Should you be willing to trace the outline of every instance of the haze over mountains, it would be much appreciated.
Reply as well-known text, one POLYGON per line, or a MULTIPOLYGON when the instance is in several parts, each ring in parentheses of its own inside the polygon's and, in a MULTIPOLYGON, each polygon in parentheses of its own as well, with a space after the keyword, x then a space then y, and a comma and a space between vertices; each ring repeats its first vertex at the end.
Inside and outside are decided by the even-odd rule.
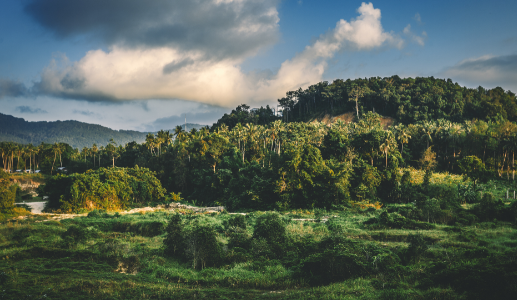
MULTIPOLYGON (((66 143, 75 148, 91 147, 94 143, 99 146, 108 144, 109 140, 113 138, 117 144, 123 145, 132 141, 140 143, 144 142, 146 135, 150 132, 144 132, 128 130, 114 130, 100 125, 81 122, 72 120, 62 121, 48 121, 31 122, 13 116, 0 113, 0 141, 13 142, 24 144, 32 143, 34 146, 42 142, 49 143, 61 142, 66 143)), ((199 129, 205 125, 187 123, 187 130, 194 128, 199 129)), ((175 126, 170 126, 173 127, 166 130, 172 131, 175 126)), ((184 124, 179 124, 184 127, 184 124)))

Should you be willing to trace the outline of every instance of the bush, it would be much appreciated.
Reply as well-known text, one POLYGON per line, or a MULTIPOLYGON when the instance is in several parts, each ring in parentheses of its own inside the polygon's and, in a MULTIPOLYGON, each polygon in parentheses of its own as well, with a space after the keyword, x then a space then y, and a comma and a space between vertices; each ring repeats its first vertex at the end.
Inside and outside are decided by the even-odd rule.
POLYGON ((18 186, 16 185, 9 186, 10 182, 9 179, 9 175, 1 169, 0 170, 0 211, 4 211, 4 210, 12 208, 14 206, 16 195, 16 191, 18 190, 18 186))
POLYGON ((246 219, 244 215, 236 215, 232 217, 229 220, 224 223, 225 227, 236 227, 244 229, 246 229, 247 225, 246 223, 246 219))
POLYGON ((88 240, 91 236, 91 231, 86 228, 82 226, 76 225, 75 224, 68 227, 67 232, 63 232, 61 236, 64 242, 67 246, 72 247, 79 243, 83 243, 88 240))
POLYGON ((410 229, 432 229, 436 227, 431 224, 412 220, 408 219, 401 215, 396 213, 388 213, 387 211, 383 211, 378 217, 372 218, 363 223, 370 226, 369 227, 373 229, 384 228, 410 229))
POLYGON ((287 244, 288 240, 286 228, 286 220, 282 219, 278 213, 267 213, 260 216, 256 219, 255 229, 253 235, 253 239, 262 239, 266 241, 273 252, 276 256, 282 256, 285 248, 287 244))
POLYGON ((249 249, 250 247, 250 236, 245 229, 243 229, 239 227, 232 227, 227 230, 227 236, 229 237, 228 246, 229 248, 233 248, 238 247, 244 249, 249 249))
POLYGON ((500 217, 501 212, 503 211, 505 207, 504 203, 500 199, 496 199, 492 194, 487 192, 483 194, 483 196, 478 204, 474 208, 474 212, 480 220, 485 221, 490 221, 496 218, 500 217))
POLYGON ((186 256, 192 263, 192 267, 196 269, 200 268, 203 269, 212 266, 216 266, 221 263, 222 246, 217 240, 217 234, 215 230, 212 226, 204 224, 195 223, 193 227, 192 231, 184 235, 183 238, 185 245, 186 256))
POLYGON ((167 235, 164 241, 164 250, 166 255, 171 256, 181 255, 184 251, 183 246, 183 235, 182 228, 183 228, 181 216, 178 214, 173 214, 165 230, 167 235))

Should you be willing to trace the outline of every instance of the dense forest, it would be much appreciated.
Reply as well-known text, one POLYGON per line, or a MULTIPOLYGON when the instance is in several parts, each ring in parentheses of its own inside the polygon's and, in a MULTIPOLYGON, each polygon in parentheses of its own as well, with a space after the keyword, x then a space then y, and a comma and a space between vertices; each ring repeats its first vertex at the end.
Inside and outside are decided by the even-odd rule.
POLYGON ((337 114, 352 111, 358 118, 363 114, 370 111, 394 118, 400 123, 406 125, 428 121, 435 121, 441 119, 459 123, 476 119, 485 121, 502 118, 513 122, 517 121, 517 106, 515 94, 510 91, 506 91, 499 87, 488 90, 480 86, 476 89, 463 87, 449 79, 437 79, 433 77, 401 78, 397 75, 387 78, 374 77, 367 79, 343 80, 339 79, 330 83, 326 81, 310 86, 306 90, 288 91, 285 97, 277 100, 284 110, 284 121, 307 121, 323 113, 337 114))
MULTIPOLYGON (((140 143, 144 141, 148 132, 143 132, 128 130, 114 130, 100 125, 92 124, 76 121, 61 121, 49 122, 45 121, 35 122, 28 122, 23 119, 0 113, 0 142, 12 142, 20 144, 33 144, 35 145, 43 143, 51 144, 56 143, 65 143, 74 148, 82 149, 84 147, 89 147, 94 144, 106 146, 111 138, 119 144, 126 144, 133 141, 140 143)), ((187 123, 187 128, 200 128, 204 125, 187 123)))

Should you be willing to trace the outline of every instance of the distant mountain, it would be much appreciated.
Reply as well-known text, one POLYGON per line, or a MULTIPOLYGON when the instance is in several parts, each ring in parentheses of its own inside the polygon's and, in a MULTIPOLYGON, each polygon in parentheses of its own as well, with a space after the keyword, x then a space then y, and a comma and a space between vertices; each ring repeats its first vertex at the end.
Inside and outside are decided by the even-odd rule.
MULTIPOLYGON (((123 145, 133 141, 140 143, 144 142, 148 132, 143 132, 127 130, 115 130, 99 125, 70 120, 68 121, 53 121, 49 122, 45 121, 33 122, 26 121, 22 118, 17 118, 13 116, 0 113, 0 141, 8 141, 23 144, 31 143, 36 146, 42 142, 49 143, 61 142, 66 143, 75 148, 91 147, 94 143, 100 146, 106 146, 112 137, 117 144, 123 145)), ((199 129, 205 125, 187 123, 187 129, 195 128, 199 129)), ((168 129, 171 133, 174 129, 168 129)), ((183 123, 182 127, 186 126, 183 123)))

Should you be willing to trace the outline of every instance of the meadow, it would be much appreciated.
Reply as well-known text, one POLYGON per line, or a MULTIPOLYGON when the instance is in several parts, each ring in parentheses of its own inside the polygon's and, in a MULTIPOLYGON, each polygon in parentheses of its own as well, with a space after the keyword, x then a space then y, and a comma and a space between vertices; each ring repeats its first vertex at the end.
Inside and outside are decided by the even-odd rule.
POLYGON ((517 230, 513 223, 495 220, 475 222, 471 225, 430 223, 412 220, 402 215, 413 208, 413 204, 393 204, 381 209, 353 207, 330 211, 320 209, 277 212, 256 211, 248 214, 210 213, 196 213, 186 210, 177 211, 165 210, 148 213, 126 214, 96 210, 83 217, 53 221, 50 215, 33 215, 27 218, 11 220, 0 225, 0 299, 196 299, 200 298, 229 299, 249 298, 266 299, 512 299, 517 291, 517 230))

